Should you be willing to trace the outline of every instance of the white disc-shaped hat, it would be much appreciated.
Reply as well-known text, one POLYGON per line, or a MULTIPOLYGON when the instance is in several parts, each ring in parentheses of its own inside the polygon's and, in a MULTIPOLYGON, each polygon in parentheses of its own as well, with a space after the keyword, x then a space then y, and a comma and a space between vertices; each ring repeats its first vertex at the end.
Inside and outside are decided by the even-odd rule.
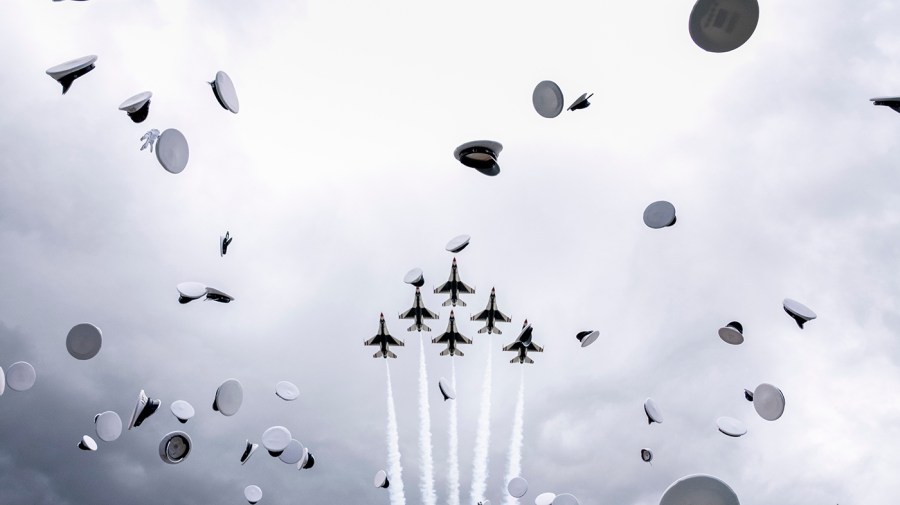
POLYGON ((278 457, 283 462, 287 464, 297 464, 303 457, 304 453, 303 449, 304 449, 303 445, 295 439, 292 439, 287 446, 278 457))
POLYGON ((556 497, 554 493, 549 492, 545 492, 537 496, 534 501, 535 505, 551 505, 556 497))
POLYGON ((797 301, 786 297, 783 301, 783 307, 786 313, 788 313, 797 323, 802 330, 804 323, 817 318, 816 314, 812 309, 797 301))
POLYGON ((244 490, 244 494, 245 498, 251 505, 255 504, 261 500, 262 496, 262 490, 258 486, 254 485, 248 485, 244 490))
POLYGON ((664 419, 661 411, 658 406, 652 398, 647 398, 644 404, 645 413, 648 419, 648 424, 652 424, 654 422, 658 423, 662 423, 664 419))
POLYGON ((179 283, 176 287, 179 293, 179 302, 183 304, 206 296, 207 291, 207 287, 202 283, 190 281, 192 282, 185 282, 179 283))
POLYGON ((86 435, 82 437, 82 438, 77 445, 79 449, 87 451, 95 451, 98 449, 98 445, 92 437, 86 435))
POLYGON ((242 465, 246 463, 246 462, 258 448, 259 446, 258 444, 252 443, 248 440, 246 440, 245 449, 240 459, 242 465))
POLYGON ((561 113, 564 107, 564 100, 562 91, 556 83, 552 81, 546 80, 538 83, 534 89, 532 97, 533 106, 540 116, 547 118, 555 118, 561 113))
POLYGON ((181 423, 185 423, 195 415, 195 409, 191 404, 183 400, 176 400, 171 404, 170 409, 172 413, 181 423))
POLYGON ((449 400, 456 400, 456 392, 448 380, 442 377, 439 379, 438 386, 440 391, 444 399, 444 401, 449 400))
POLYGON ((239 112, 240 104, 231 78, 224 71, 218 71, 214 80, 210 83, 212 87, 217 100, 223 108, 236 114, 239 112))
POLYGON ((290 431, 286 428, 282 426, 273 426, 266 430, 261 437, 262 444, 271 455, 276 456, 280 455, 287 447, 290 443, 292 439, 290 431))
POLYGON ((2 367, 0 367, 0 396, 2 396, 5 391, 6 387, 6 381, 5 372, 4 372, 2 367))
POLYGON ((464 249, 469 245, 471 238, 468 234, 462 234, 453 238, 446 244, 445 249, 450 252, 455 253, 461 252, 464 249))
POLYGON ((156 144, 156 155, 159 162, 165 170, 173 174, 178 174, 184 170, 189 160, 189 147, 185 137, 178 129, 167 129, 160 134, 156 144))
POLYGON ((46 70, 46 73, 61 84, 63 88, 63 95, 67 92, 74 80, 93 70, 94 64, 98 59, 96 55, 90 55, 71 60, 52 67, 46 70))
POLYGON ((528 484, 527 480, 521 477, 515 477, 509 481, 507 486, 507 490, 512 497, 516 498, 520 498, 526 494, 528 490, 528 484))
POLYGON ((564 493, 556 496, 552 503, 554 505, 580 505, 580 501, 573 495, 568 493, 564 493))
POLYGON ((424 285, 424 276, 423 272, 421 268, 414 268, 407 272, 403 279, 405 283, 420 287, 424 285))
POLYGON ((159 454, 161 459, 168 464, 176 464, 181 462, 189 455, 192 445, 190 437, 186 433, 179 431, 169 433, 163 437, 159 445, 159 454))
POLYGON ((718 330, 718 334, 721 339, 727 343, 734 345, 738 345, 742 344, 744 340, 743 333, 743 329, 742 324, 736 321, 733 321, 718 330))
POLYGON ((740 505, 738 497, 728 485, 719 479, 708 475, 697 474, 684 477, 671 484, 660 499, 659 505, 740 505))
POLYGON ((742 45, 753 35, 759 19, 759 6, 757 0, 697 0, 691 12, 689 20, 689 30, 691 38, 701 48, 709 52, 720 53, 731 51, 742 45))
POLYGON ((216 392, 215 398, 213 404, 213 409, 226 416, 232 416, 238 412, 242 404, 243 398, 243 389, 241 383, 235 379, 228 379, 220 385, 216 392))
POLYGON ((786 401, 784 396, 781 390, 771 384, 763 383, 758 386, 753 393, 753 404, 756 411, 763 419, 770 421, 774 421, 780 418, 784 413, 786 401))
POLYGON ((161 401, 157 399, 152 399, 147 396, 144 390, 141 390, 140 392, 131 417, 128 429, 140 426, 142 422, 154 414, 160 405, 161 401))
POLYGON ((303 456, 301 460, 298 464, 298 469, 310 469, 314 466, 315 462, 315 458, 311 452, 309 452, 308 448, 304 448, 303 456))
POLYGON ((92 324, 88 323, 80 323, 71 328, 67 335, 66 344, 67 349, 70 355, 79 360, 87 360, 94 357, 99 353, 102 343, 102 337, 101 330, 92 324))
POLYGON ((117 440, 121 435, 123 428, 123 424, 121 418, 116 412, 110 411, 105 411, 95 416, 94 420, 95 424, 95 430, 99 439, 105 442, 111 442, 117 440))
POLYGON ((454 155, 463 165, 473 168, 488 176, 494 176, 500 173, 500 169, 497 159, 503 147, 499 142, 484 140, 466 142, 455 149, 454 155))
POLYGON ((373 483, 376 488, 389 488, 389 480, 385 471, 380 469, 375 475, 373 483))
POLYGON ((734 418, 724 416, 717 418, 716 423, 719 431, 722 433, 731 437, 739 437, 745 435, 747 432, 747 426, 742 422, 734 418))
POLYGON ((235 298, 217 289, 210 287, 206 287, 206 299, 222 303, 230 303, 235 298))
POLYGON ((293 401, 299 397, 299 389, 296 385, 291 382, 287 381, 281 381, 276 384, 275 389, 275 394, 280 398, 286 401, 293 401))
POLYGON ((126 112, 133 122, 140 123, 146 119, 149 113, 150 100, 152 96, 152 92, 146 91, 135 95, 127 99, 119 106, 119 110, 126 112))
POLYGON ((576 337, 580 342, 582 347, 586 347, 590 345, 596 341, 599 336, 599 331, 589 331, 582 331, 577 334, 576 337))
POLYGON ((6 383, 10 389, 20 392, 26 391, 32 388, 36 381, 36 373, 34 367, 29 363, 23 361, 19 361, 11 365, 6 372, 6 383))
POLYGON ((656 201, 647 206, 643 214, 643 222, 649 227, 655 229, 659 229, 674 225, 676 221, 676 215, 675 208, 669 201, 656 201))
POLYGON ((643 448, 642 450, 641 448, 641 459, 645 462, 651 462, 653 458, 653 455, 651 450, 647 448, 643 448))

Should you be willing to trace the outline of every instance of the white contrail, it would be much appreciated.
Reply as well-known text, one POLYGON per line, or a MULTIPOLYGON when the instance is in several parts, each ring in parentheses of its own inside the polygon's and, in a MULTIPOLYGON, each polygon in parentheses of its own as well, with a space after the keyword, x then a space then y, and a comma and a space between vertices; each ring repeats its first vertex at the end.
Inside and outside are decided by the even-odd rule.
POLYGON ((424 349, 424 340, 420 334, 419 377, 418 391, 419 395, 419 434, 421 477, 420 482, 421 501, 425 505, 436 505, 437 499, 434 486, 432 442, 430 419, 430 411, 427 374, 424 349))
MULTIPOLYGON (((458 450, 458 419, 457 400, 451 400, 449 418, 449 438, 448 465, 449 469, 448 474, 448 505, 460 505, 460 480, 458 450)), ((456 390, 455 361, 451 355, 451 386, 454 391, 456 390)))
POLYGON ((506 484, 512 479, 521 475, 521 466, 523 439, 524 407, 524 366, 522 366, 517 402, 515 408, 514 419, 508 459, 508 463, 506 481, 504 484, 504 493, 506 497, 504 505, 516 505, 520 502, 518 499, 508 494, 505 488, 506 484))
POLYGON ((472 505, 476 504, 484 499, 488 474, 488 466, 490 431, 491 394, 492 372, 492 364, 491 347, 489 347, 481 399, 479 416, 474 451, 473 474, 471 489, 471 499, 472 505))
POLYGON ((387 408, 388 412, 387 427, 388 467, 388 474, 390 481, 389 490, 391 505, 405 505, 405 495, 403 486, 401 458, 399 446, 399 437, 396 414, 393 395, 390 372, 388 360, 385 360, 386 365, 387 383, 387 408))

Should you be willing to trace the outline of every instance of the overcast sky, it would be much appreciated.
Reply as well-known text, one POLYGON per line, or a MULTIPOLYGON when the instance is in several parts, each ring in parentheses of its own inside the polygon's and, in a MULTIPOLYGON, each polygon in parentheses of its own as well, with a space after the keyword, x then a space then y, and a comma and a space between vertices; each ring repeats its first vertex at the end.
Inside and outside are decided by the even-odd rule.
MULTIPOLYGON (((453 256, 443 247, 455 234, 471 234, 472 244, 457 256, 462 280, 478 289, 456 313, 460 331, 476 341, 457 359, 461 490, 468 504, 480 392, 489 353, 494 367, 487 499, 501 503, 520 369, 502 351, 527 317, 544 352, 525 370, 523 475, 532 485, 522 504, 544 491, 573 493, 585 504, 656 505, 668 485, 686 474, 709 473, 729 483, 745 505, 889 504, 900 491, 896 442, 900 433, 900 281, 895 260, 900 252, 900 115, 867 99, 900 94, 900 3, 877 0, 761 2, 759 27, 747 44, 730 53, 712 55, 694 45, 686 28, 692 0, 642 2, 320 1, 2 0, 0 9, 0 262, 0 367, 27 360, 38 370, 35 388, 0 396, 0 504, 244 504, 243 487, 259 484, 267 504, 389 504, 389 493, 370 484, 376 471, 387 467, 385 369, 361 343, 375 334, 382 311, 393 335, 407 342, 391 363, 407 504, 421 503, 417 397, 418 337, 396 315, 411 305, 414 291, 401 278, 413 266, 425 270, 424 304, 442 315, 425 342, 444 331, 449 311, 431 289, 446 280, 453 256), (156 416, 92 454, 74 447, 100 411, 116 410, 126 423, 140 388, 164 403, 156 416), (317 456, 314 469, 301 472, 261 452, 241 467, 243 444, 273 425, 284 425, 317 456), (179 128, 190 142, 190 160, 183 174, 167 174, 138 139, 149 129, 179 128), (568 104, 583 92, 594 92, 590 108, 544 119, 531 108, 532 88, 545 78, 559 83, 568 104), (454 161, 453 148, 476 138, 502 142, 501 174, 491 179, 454 161), (68 329, 89 321, 103 330, 103 349, 90 361, 76 361, 64 349, 68 329), (775 423, 760 419, 742 393, 765 381, 783 389, 786 413, 775 423), (44 70, 88 53, 99 55, 95 70, 76 81, 66 96, 44 70), (501 310, 513 317, 501 336, 480 335, 468 316, 483 308, 494 286, 501 310), (241 380, 246 395, 239 414, 227 418, 209 409, 217 386, 228 377, 241 380), (177 283, 200 281, 237 297, 233 304, 177 303, 177 283), (164 465, 156 451, 163 434, 182 428, 191 435, 195 448, 180 465, 164 465), (219 69, 229 72, 241 101, 239 115, 222 110, 207 84, 219 69), (668 199, 678 209, 675 227, 651 231, 640 219, 646 205, 668 199), (154 93, 147 122, 135 124, 116 108, 125 98, 147 89, 154 93), (807 303, 820 316, 801 331, 780 307, 785 296, 807 303), (716 330, 733 319, 744 323, 746 342, 738 347, 721 342, 716 330), (745 421, 750 433, 734 440, 716 431, 719 415, 745 421), (177 398, 193 403, 198 416, 183 426, 167 410, 177 398), (296 382, 302 396, 289 404, 272 394, 279 380, 296 382), (641 404, 653 396, 665 414, 665 423, 648 426, 641 404), (216 241, 228 229, 235 238, 226 258, 219 258, 216 241), (582 350, 574 334, 599 329, 599 341, 582 350), (655 451, 652 467, 639 459, 644 446, 655 451)), ((450 374, 450 361, 426 343, 437 502, 446 504, 448 404, 441 401, 436 380, 450 374)))

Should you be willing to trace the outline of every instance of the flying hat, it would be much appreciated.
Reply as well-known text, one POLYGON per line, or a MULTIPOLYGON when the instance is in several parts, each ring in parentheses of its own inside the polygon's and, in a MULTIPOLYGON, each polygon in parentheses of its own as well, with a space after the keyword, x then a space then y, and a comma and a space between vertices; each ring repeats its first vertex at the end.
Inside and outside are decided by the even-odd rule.
POLYGON ((440 391, 445 401, 449 399, 450 400, 456 400, 456 392, 450 383, 443 377, 439 379, 438 385, 440 391))
POLYGON ((422 287, 424 284, 424 275, 422 269, 418 268, 413 268, 404 276, 403 281, 416 287, 422 287))
POLYGON ((290 431, 286 428, 282 426, 274 426, 267 429, 262 436, 262 444, 273 457, 278 457, 287 447, 290 443, 292 439, 290 431))
POLYGON ((152 96, 152 92, 146 91, 135 95, 127 99, 119 106, 119 110, 126 112, 129 118, 135 123, 141 123, 146 119, 149 113, 150 100, 152 96))
POLYGON ((235 298, 217 289, 210 287, 206 287, 206 299, 222 303, 230 303, 235 298))
POLYGON ((243 398, 243 391, 241 383, 235 379, 228 379, 217 388, 214 401, 212 406, 213 410, 218 411, 225 416, 232 416, 237 413, 241 406, 243 398))
POLYGON ((246 442, 245 449, 240 459, 242 465, 246 463, 246 462, 258 448, 260 446, 255 443, 251 443, 248 439, 246 442))
POLYGON ((248 485, 244 491, 244 495, 247 501, 252 505, 253 505, 260 501, 262 497, 262 490, 258 486, 254 485, 248 485))
POLYGON ((526 494, 528 490, 528 482, 524 478, 520 477, 514 477, 509 481, 507 486, 507 490, 512 497, 516 498, 520 498, 526 494))
POLYGON ((225 109, 235 114, 239 112, 240 105, 232 80, 224 71, 218 71, 213 81, 209 83, 213 90, 215 96, 220 105, 225 109))
POLYGON ((579 500, 572 494, 565 493, 556 496, 551 505, 580 505, 579 500))
POLYGON ((644 404, 645 413, 648 419, 648 424, 652 424, 654 422, 659 423, 663 423, 663 417, 661 412, 657 405, 651 398, 647 398, 644 404))
POLYGON ((701 503, 705 505, 741 505, 737 496, 729 486, 718 478, 707 475, 698 474, 684 477, 676 481, 667 488, 660 500, 659 505, 695 505, 701 503))
POLYGON ((733 418, 724 416, 718 418, 716 422, 719 431, 724 434, 731 437, 740 437, 747 433, 746 425, 742 422, 733 418))
POLYGON ((20 361, 12 364, 7 370, 5 379, 7 385, 12 391, 23 392, 32 388, 36 381, 36 373, 34 367, 28 362, 20 361))
POLYGON ((573 111, 586 108, 590 106, 589 99, 593 96, 592 92, 589 96, 588 93, 584 93, 569 106, 567 110, 573 111))
POLYGON ((740 345, 744 341, 742 324, 736 321, 733 321, 718 330, 718 334, 721 339, 727 343, 734 345, 740 345))
POLYGON ((226 230, 226 234, 224 236, 220 236, 219 246, 220 250, 220 257, 224 257, 227 253, 227 249, 230 245, 234 238, 230 236, 230 232, 226 230))
POLYGON ((701 48, 709 52, 720 53, 731 51, 741 46, 752 36, 758 23, 759 17, 759 6, 757 0, 698 0, 693 7, 689 19, 689 33, 694 42, 701 48))
POLYGON ((116 440, 121 436, 123 425, 121 418, 116 412, 110 411, 105 411, 95 416, 94 421, 96 434, 103 442, 111 442, 116 440))
POLYGON ((179 293, 179 303, 184 304, 203 297, 207 295, 207 287, 199 282, 184 282, 177 285, 176 287, 179 293))
POLYGON ((552 81, 546 80, 538 83, 534 89, 532 97, 533 105, 538 114, 545 118, 555 118, 560 114, 564 106, 563 97, 563 93, 557 84, 552 81))
POLYGON ((97 355, 100 350, 102 343, 102 337, 101 330, 92 324, 88 323, 81 323, 71 328, 67 335, 66 344, 67 349, 70 355, 79 360, 87 360, 92 358, 97 355))
POLYGON ((159 453, 160 457, 165 463, 172 464, 177 464, 184 460, 190 452, 191 448, 191 439, 186 433, 179 431, 173 431, 164 436, 159 445, 159 453))
POLYGON ((645 210, 643 216, 644 223, 649 227, 655 229, 659 229, 674 225, 676 221, 676 214, 674 206, 670 202, 664 201, 657 201, 650 204, 645 210))
POLYGON ((85 435, 78 444, 77 447, 82 450, 89 451, 96 451, 98 447, 97 443, 89 436, 85 435))
POLYGON ((3 370, 1 366, 0 369, 0 396, 2 396, 5 391, 6 387, 6 379, 4 371, 3 370))
POLYGON ((300 462, 304 455, 304 448, 302 444, 295 439, 291 439, 287 446, 278 457, 283 462, 287 464, 296 464, 300 462))
POLYGON ((752 402, 753 400, 753 392, 750 391, 746 389, 744 389, 744 396, 746 400, 752 402))
POLYGON ((588 346, 595 342, 599 336, 599 331, 592 331, 588 330, 579 332, 576 336, 577 340, 581 343, 581 347, 583 348, 588 346))
POLYGON ((804 323, 816 319, 817 317, 816 313, 811 309, 803 304, 795 300, 786 297, 783 301, 783 307, 786 313, 792 317, 797 323, 802 330, 804 323))
POLYGON ((303 469, 311 469, 315 463, 315 459, 312 453, 308 449, 304 447, 303 451, 303 455, 298 465, 298 470, 303 469))
POLYGON ((540 494, 536 497, 534 501, 535 505, 552 505, 553 501, 557 496, 553 493, 548 492, 540 494))
POLYGON ((641 458, 644 462, 648 462, 648 463, 652 461, 653 457, 652 451, 650 449, 644 448, 645 449, 641 449, 640 454, 641 454, 641 458))
POLYGON ((183 400, 176 400, 171 404, 170 409, 172 413, 181 423, 185 423, 195 415, 195 410, 191 404, 183 400))
POLYGON ((454 155, 463 165, 473 168, 485 175, 494 176, 500 173, 500 168, 497 159, 503 147, 500 143, 493 141, 485 140, 467 142, 456 148, 454 155))
POLYGON ((390 484, 386 472, 383 470, 379 470, 375 475, 373 484, 377 488, 388 488, 390 484))
POLYGON ((281 381, 276 384, 275 389, 275 394, 280 398, 286 401, 292 401, 298 398, 299 394, 299 390, 297 386, 291 382, 285 381, 281 381))
POLYGON ((76 79, 90 72, 95 68, 94 64, 98 59, 96 55, 90 55, 71 60, 52 67, 45 72, 62 85, 62 94, 66 94, 76 79))
POLYGON ((446 250, 453 253, 457 253, 460 252, 468 246, 470 242, 471 238, 469 235, 463 234, 455 237, 449 241, 445 247, 446 250))
POLYGON ((163 131, 156 140, 156 155, 159 162, 165 170, 173 174, 181 173, 185 168, 189 159, 189 147, 186 138, 179 130, 170 128, 163 131))
POLYGON ((154 414, 160 405, 160 400, 156 399, 152 399, 148 397, 143 389, 139 393, 138 399, 132 414, 128 429, 131 430, 132 428, 140 426, 142 422, 154 414))
POLYGON ((753 404, 756 411, 763 419, 770 421, 774 421, 780 418, 784 413, 786 401, 784 396, 781 390, 771 384, 763 383, 758 386, 753 393, 753 404))

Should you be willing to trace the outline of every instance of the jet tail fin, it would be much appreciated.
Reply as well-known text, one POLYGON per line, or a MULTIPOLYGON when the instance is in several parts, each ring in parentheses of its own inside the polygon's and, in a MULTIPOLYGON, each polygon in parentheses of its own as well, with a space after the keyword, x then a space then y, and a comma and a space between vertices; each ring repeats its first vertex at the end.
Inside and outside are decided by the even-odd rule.
POLYGON ((480 334, 483 334, 488 332, 489 328, 490 327, 486 326, 478 330, 479 335, 480 334))
POLYGON ((465 302, 460 299, 457 300, 457 305, 461 307, 466 307, 467 305, 465 302))
POLYGON ((534 363, 534 360, 526 356, 526 357, 523 358, 523 363, 532 364, 534 363))
POLYGON ((444 307, 449 306, 452 304, 452 299, 449 299, 442 303, 443 308, 444 307))
POLYGON ((446 349, 442 351, 441 351, 440 355, 443 356, 451 355, 458 356, 464 356, 464 353, 458 349, 454 348, 452 350, 450 349, 446 349))
POLYGON ((382 357, 385 355, 382 353, 383 352, 379 350, 379 351, 373 354, 373 358, 377 358, 382 357))
POLYGON ((386 354, 386 358, 397 358, 397 355, 391 351, 387 351, 386 354))
POLYGON ((419 325, 415 324, 413 324, 406 330, 409 331, 425 331, 430 332, 431 328, 424 324, 419 325))
POLYGON ((424 324, 421 325, 422 330, 420 331, 425 331, 429 332, 432 331, 431 328, 424 324))

